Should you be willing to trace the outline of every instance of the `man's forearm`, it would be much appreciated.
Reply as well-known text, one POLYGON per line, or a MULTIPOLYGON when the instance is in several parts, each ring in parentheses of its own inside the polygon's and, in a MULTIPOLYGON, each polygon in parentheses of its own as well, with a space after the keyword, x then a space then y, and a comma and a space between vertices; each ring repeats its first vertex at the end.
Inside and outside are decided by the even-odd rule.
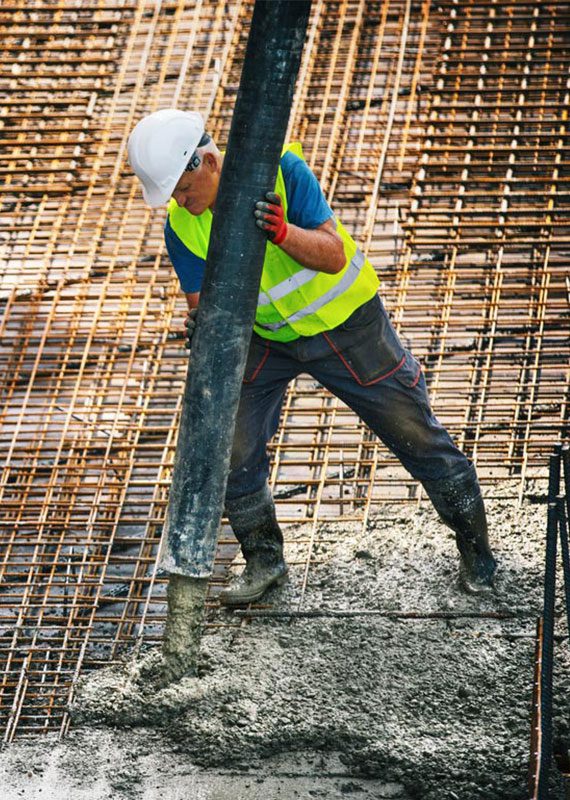
POLYGON ((335 274, 341 271, 345 265, 345 257, 342 239, 336 231, 336 225, 331 217, 315 229, 304 229, 286 221, 285 212, 280 195, 274 192, 267 192, 265 200, 256 202, 254 212, 257 226, 261 228, 275 245, 280 247, 298 263, 310 269, 330 274, 335 274))
POLYGON ((329 224, 312 230, 307 230, 289 223, 287 227, 287 234, 284 240, 280 243, 279 247, 296 261, 305 267, 331 274, 337 274, 345 265, 345 255, 342 240, 329 224))
POLYGON ((188 309, 191 310, 197 307, 199 302, 200 292, 194 293, 185 293, 186 301, 187 301, 188 309))

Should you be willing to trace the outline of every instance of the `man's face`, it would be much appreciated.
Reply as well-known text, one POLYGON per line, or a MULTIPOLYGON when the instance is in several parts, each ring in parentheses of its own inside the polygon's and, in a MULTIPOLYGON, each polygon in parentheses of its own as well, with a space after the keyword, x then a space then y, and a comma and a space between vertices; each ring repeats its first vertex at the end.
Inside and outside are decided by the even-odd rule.
POLYGON ((208 208, 212 209, 217 195, 220 173, 216 159, 211 153, 205 153, 201 163, 199 167, 190 172, 184 172, 178 182, 172 194, 178 205, 196 216, 200 215, 208 208))

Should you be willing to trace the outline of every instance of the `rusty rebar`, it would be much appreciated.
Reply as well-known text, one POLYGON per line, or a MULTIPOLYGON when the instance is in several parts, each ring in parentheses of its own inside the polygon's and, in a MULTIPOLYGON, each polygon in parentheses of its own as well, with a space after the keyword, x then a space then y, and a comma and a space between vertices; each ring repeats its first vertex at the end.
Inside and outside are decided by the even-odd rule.
MULTIPOLYGON (((67 730, 66 706, 80 670, 106 663, 134 645, 160 642, 165 618, 165 580, 155 567, 172 469, 186 357, 181 338, 184 303, 163 246, 162 223, 145 209, 123 154, 136 116, 169 105, 193 106, 209 117, 211 134, 224 146, 243 57, 251 0, 199 0, 189 12, 183 3, 98 3, 35 5, 13 0, 0 9, 2 114, 1 145, 2 262, 0 272, 0 444, 3 466, 0 476, 0 654, 0 712, 6 717, 5 738, 50 729, 67 730)), ((483 485, 510 478, 513 497, 544 491, 546 461, 552 439, 568 430, 569 198, 568 155, 569 55, 566 4, 476 0, 406 2, 314 1, 289 137, 299 138, 332 206, 379 270, 382 294, 399 330, 423 363, 435 411, 477 465, 483 485)), ((306 375, 291 386, 284 405, 280 430, 270 448, 279 519, 285 523, 308 523, 298 566, 307 580, 314 563, 314 547, 330 519, 364 523, 380 504, 417 502, 416 484, 349 410, 306 375)), ((237 546, 225 528, 207 606, 211 608, 237 546)))

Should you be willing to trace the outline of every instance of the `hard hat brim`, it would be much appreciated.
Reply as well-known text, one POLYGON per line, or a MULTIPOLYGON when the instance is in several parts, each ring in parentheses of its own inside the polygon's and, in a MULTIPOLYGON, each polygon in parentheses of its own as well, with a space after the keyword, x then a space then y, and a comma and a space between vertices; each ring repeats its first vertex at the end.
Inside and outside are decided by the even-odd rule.
POLYGON ((142 190, 143 197, 146 203, 151 207, 156 208, 166 204, 170 199, 179 179, 179 177, 170 187, 162 188, 154 187, 148 188, 143 185, 142 190))

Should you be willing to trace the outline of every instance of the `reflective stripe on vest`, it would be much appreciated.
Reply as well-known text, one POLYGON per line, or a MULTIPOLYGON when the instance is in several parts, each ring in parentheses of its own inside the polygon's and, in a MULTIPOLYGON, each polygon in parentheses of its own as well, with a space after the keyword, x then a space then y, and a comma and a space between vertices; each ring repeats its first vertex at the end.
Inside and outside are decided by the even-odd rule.
MULTIPOLYGON (((273 324, 265 325, 256 323, 261 327, 267 330, 276 331, 313 313, 345 292, 354 282, 358 277, 366 259, 362 251, 358 250, 349 264, 341 280, 325 293, 310 304, 281 322, 273 324)), ((283 286, 288 281, 285 281, 270 291, 271 296, 277 287, 278 288, 283 286)), ((311 277, 314 277, 314 271, 310 270, 304 271, 313 273, 311 277)), ((289 291, 292 291, 297 287, 293 286, 289 291)))
POLYGON ((280 300, 288 294, 307 283, 315 277, 315 270, 305 268, 296 273, 270 289, 266 292, 260 292, 258 299, 258 306, 269 305, 274 301, 280 300))

